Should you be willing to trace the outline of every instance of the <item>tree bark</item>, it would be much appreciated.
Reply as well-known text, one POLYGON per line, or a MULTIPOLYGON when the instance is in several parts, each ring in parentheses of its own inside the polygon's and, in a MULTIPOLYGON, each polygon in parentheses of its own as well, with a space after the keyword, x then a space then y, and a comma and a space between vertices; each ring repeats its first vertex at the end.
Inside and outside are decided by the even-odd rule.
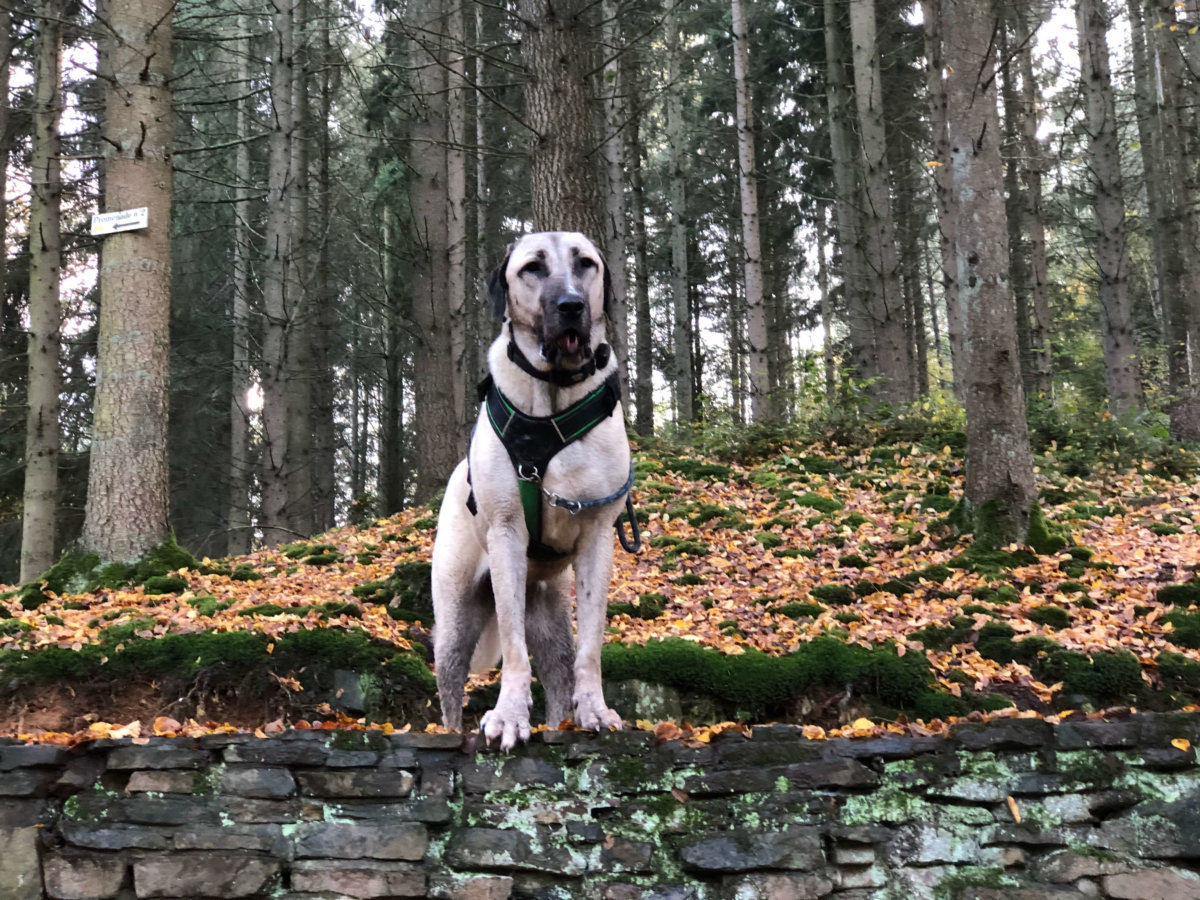
POLYGON ((762 424, 777 418, 777 410, 768 375, 768 345, 767 322, 764 304, 763 266, 759 217, 752 99, 750 94, 748 37, 743 0, 732 0, 732 21, 739 180, 744 258, 744 279, 746 296, 747 350, 752 422, 762 424))
MULTIPOLYGON (((946 311, 948 343, 954 396, 961 402, 964 396, 963 380, 965 368, 961 325, 959 321, 956 270, 952 241, 953 224, 950 215, 951 178, 950 174, 947 113, 947 96, 944 78, 945 65, 942 42, 942 0, 922 0, 925 34, 927 87, 934 156, 929 162, 933 172, 937 199, 940 273, 946 311)), ((936 303, 931 304, 936 318, 936 303)))
POLYGON ((836 388, 835 365, 835 354, 833 342, 833 323, 834 315, 832 298, 829 285, 829 271, 825 247, 828 241, 828 227, 827 223, 828 205, 823 202, 818 205, 815 219, 817 266, 817 280, 823 339, 823 348, 822 353, 826 403, 834 402, 836 388))
POLYGON ((1200 387, 1189 357, 1191 332, 1200 322, 1200 277, 1194 251, 1197 239, 1197 222, 1193 208, 1195 179, 1185 151, 1187 145, 1182 106, 1184 80, 1181 53, 1170 26, 1176 24, 1174 5, 1163 0, 1147 0, 1147 33, 1153 35, 1158 77, 1155 114, 1157 129, 1162 137, 1159 147, 1161 167, 1156 173, 1161 201, 1161 218, 1154 223, 1163 249, 1161 277, 1167 353, 1168 386, 1173 398, 1169 405, 1170 432, 1177 441, 1200 441, 1200 387))
POLYGON ((1039 88, 1034 76, 1032 60, 1033 38, 1028 19, 1030 12, 1028 5, 1022 4, 1014 8, 1016 33, 1016 55, 1020 73, 1021 127, 1023 154, 1025 161, 1022 174, 1026 204, 1023 210, 1023 230, 1028 242, 1029 294, 1028 320, 1031 361, 1031 395, 1049 402, 1053 395, 1053 364, 1046 241, 1042 181, 1046 168, 1045 153, 1037 137, 1038 121, 1039 88))
MULTIPOLYGON (((235 168, 234 203, 231 396, 230 401, 230 454, 229 495, 227 503, 227 551, 231 556, 250 553, 252 538, 249 488, 251 468, 250 439, 250 413, 246 402, 251 383, 249 292, 250 288, 251 242, 249 200, 245 198, 251 189, 250 148, 248 143, 250 111, 248 101, 243 99, 237 103, 237 136, 239 144, 235 151, 235 168)), ((238 35, 235 46, 237 81, 238 86, 248 84, 250 44, 247 17, 239 14, 235 25, 238 35)))
POLYGON ((615 295, 608 337, 617 360, 623 400, 629 401, 629 386, 627 274, 625 153, 623 129, 625 116, 624 87, 625 77, 620 30, 616 0, 605 0, 602 6, 603 26, 603 50, 607 57, 602 75, 603 85, 604 156, 606 173, 605 208, 605 224, 606 260, 615 295))
POLYGON ((695 398, 693 392, 693 365, 689 308, 688 231, 687 220, 683 98, 682 63, 683 50, 675 5, 669 5, 665 18, 668 76, 666 92, 671 254, 671 290, 673 302, 673 339, 674 371, 672 375, 677 423, 695 421, 695 398))
POLYGON ((836 194, 836 229, 841 260, 841 270, 850 343, 850 371, 856 379, 870 378, 878 372, 874 331, 872 327, 865 288, 866 264, 863 253, 859 173, 851 128, 852 118, 846 40, 839 14, 838 0, 824 0, 824 38, 826 54, 826 76, 829 128, 836 194))
POLYGON ((973 0, 943 0, 943 50, 945 59, 953 253, 957 272, 958 302, 966 367, 964 379, 967 432, 965 503, 978 543, 994 547, 1026 539, 1036 493, 1018 361, 1013 297, 1008 279, 1009 253, 1002 188, 1003 174, 999 150, 1001 134, 996 105, 993 36, 997 23, 989 5, 973 0))
POLYGON ((24 583, 40 576, 56 559, 57 472, 60 447, 59 419, 61 376, 59 367, 61 322, 60 287, 62 253, 60 231, 61 181, 59 124, 62 110, 62 22, 64 10, 63 0, 43 0, 38 6, 34 93, 29 232, 30 258, 29 295, 30 327, 27 340, 28 380, 20 580, 24 583))
POLYGON ((414 12, 413 66, 416 91, 416 114, 410 128, 411 200, 414 232, 412 240, 415 257, 412 278, 412 313, 415 335, 413 392, 418 458, 415 500, 422 503, 443 487, 465 449, 461 432, 463 392, 460 376, 461 359, 455 361, 454 352, 461 342, 452 332, 462 325, 461 313, 456 316, 449 290, 448 156, 447 75, 445 64, 446 5, 443 0, 429 0, 414 12))
POLYGON ((337 290, 333 277, 330 250, 332 179, 331 171, 332 145, 331 135, 333 94, 332 73, 337 64, 330 38, 330 20, 336 14, 333 4, 326 2, 323 6, 319 28, 320 51, 319 90, 316 230, 318 237, 313 291, 315 328, 312 337, 312 357, 315 376, 312 381, 311 507, 313 529, 320 534, 335 525, 335 479, 336 427, 334 417, 336 379, 334 369, 335 348, 338 333, 337 290))
POLYGON ((1141 392, 1135 356, 1137 351, 1128 283, 1130 263, 1125 221, 1124 191, 1118 146, 1116 108, 1110 71, 1106 32, 1109 22, 1101 0, 1076 0, 1076 14, 1081 62, 1081 79, 1086 102, 1086 130, 1089 140, 1088 154, 1090 179, 1093 187, 1093 206, 1098 231, 1095 258, 1098 274, 1098 291, 1101 307, 1106 378, 1110 411, 1120 418, 1132 415, 1141 408, 1141 392))
POLYGON ((167 410, 168 406, 173 117, 171 79, 173 3, 168 0, 121 0, 110 5, 109 22, 118 39, 111 42, 105 112, 106 158, 105 208, 112 211, 148 207, 148 228, 105 237, 101 256, 99 344, 88 489, 82 545, 105 560, 135 560, 168 537, 167 410))
POLYGON ((467 100, 465 27, 462 1, 452 0, 447 6, 446 23, 447 114, 448 138, 445 148, 446 162, 446 292, 448 300, 449 352, 456 392, 454 397, 455 437, 461 450, 465 452, 472 422, 468 422, 468 408, 475 409, 474 381, 467 376, 466 337, 467 333, 466 282, 467 238, 467 100))
POLYGON ((880 399, 895 404, 911 400, 909 371, 905 349, 903 300, 899 271, 899 257, 889 189, 890 174, 887 162, 887 135, 884 119, 881 73, 875 16, 875 0, 851 0, 849 5, 856 105, 860 130, 863 167, 863 234, 868 278, 866 287, 881 381, 871 392, 880 399))
POLYGON ((288 472, 293 463, 289 455, 288 402, 287 386, 290 346, 293 336, 293 312, 288 294, 296 244, 291 218, 297 173, 293 170, 296 120, 293 89, 295 42, 293 10, 295 0, 272 0, 270 95, 271 107, 268 168, 267 217, 265 237, 265 260, 262 267, 263 317, 263 354, 261 376, 263 398, 262 421, 262 496, 261 525, 264 544, 271 548, 293 537, 288 528, 288 472))
POLYGON ((639 103, 634 106, 629 125, 630 138, 628 151, 630 191, 633 203, 632 220, 635 272, 634 286, 635 294, 635 335, 636 369, 634 394, 636 411, 635 429, 640 436, 651 436, 654 430, 653 392, 652 324, 649 291, 649 271, 648 242, 645 214, 645 196, 642 174, 642 153, 640 142, 641 108, 639 103))
POLYGON ((590 5, 586 0, 518 0, 518 10, 523 25, 522 54, 530 77, 525 90, 527 123, 535 131, 529 154, 533 225, 536 231, 579 231, 598 243, 604 239, 604 222, 599 200, 602 196, 598 168, 590 157, 595 145, 593 134, 593 105, 587 77, 591 55, 587 37, 589 23, 583 18, 590 5))

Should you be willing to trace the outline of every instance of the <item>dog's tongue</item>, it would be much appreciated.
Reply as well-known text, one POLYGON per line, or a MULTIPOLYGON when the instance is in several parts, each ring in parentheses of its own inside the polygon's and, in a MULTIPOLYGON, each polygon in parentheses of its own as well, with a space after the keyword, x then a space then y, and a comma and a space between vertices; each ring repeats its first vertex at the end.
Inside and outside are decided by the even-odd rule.
POLYGON ((560 337, 558 341, 558 347, 562 350, 568 353, 574 353, 578 350, 579 344, 579 339, 578 335, 572 332, 568 332, 560 337))

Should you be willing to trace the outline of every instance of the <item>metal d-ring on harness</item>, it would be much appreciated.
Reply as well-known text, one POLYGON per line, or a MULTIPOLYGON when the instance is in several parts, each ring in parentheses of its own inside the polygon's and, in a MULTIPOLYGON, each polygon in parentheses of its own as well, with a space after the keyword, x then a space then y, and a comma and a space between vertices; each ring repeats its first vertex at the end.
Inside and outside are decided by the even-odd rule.
MULTIPOLYGON (((489 374, 479 386, 479 393, 491 425, 508 452, 515 469, 530 540, 527 552, 530 558, 547 561, 563 558, 565 554, 541 541, 543 500, 574 515, 583 510, 603 506, 625 496, 625 514, 629 517, 632 537, 627 537, 618 519, 614 524, 622 547, 629 552, 637 552, 641 545, 640 531, 630 492, 634 481, 634 469, 631 461, 629 477, 622 488, 605 497, 592 500, 572 500, 560 497, 542 487, 542 477, 550 460, 566 446, 582 437, 611 414, 619 404, 620 392, 618 376, 615 370, 599 387, 564 411, 553 416, 539 417, 529 416, 514 407, 496 386, 489 374)), ((537 377, 563 384, 563 373, 551 378, 529 364, 512 341, 509 346, 509 357, 520 356, 521 368, 537 373, 537 377)), ((608 345, 601 345, 590 370, 604 367, 609 357, 608 345)), ((465 504, 473 515, 477 512, 473 490, 465 504)), ((579 373, 567 373, 568 378, 579 373)))

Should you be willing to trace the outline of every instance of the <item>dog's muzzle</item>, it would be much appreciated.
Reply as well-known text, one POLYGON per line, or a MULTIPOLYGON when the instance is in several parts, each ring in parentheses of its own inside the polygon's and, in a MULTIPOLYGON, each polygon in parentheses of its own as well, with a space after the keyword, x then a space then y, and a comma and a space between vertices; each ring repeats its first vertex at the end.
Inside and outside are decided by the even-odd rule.
POLYGON ((558 364, 568 361, 577 362, 590 356, 590 317, 586 299, 580 294, 570 291, 561 294, 554 299, 543 302, 541 345, 542 355, 549 363, 558 364))

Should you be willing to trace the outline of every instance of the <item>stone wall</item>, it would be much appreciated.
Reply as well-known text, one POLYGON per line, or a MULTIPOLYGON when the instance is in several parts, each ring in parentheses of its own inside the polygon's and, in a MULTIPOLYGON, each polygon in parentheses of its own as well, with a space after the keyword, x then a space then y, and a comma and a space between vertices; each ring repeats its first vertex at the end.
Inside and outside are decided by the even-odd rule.
POLYGON ((460 736, 298 731, 266 740, 235 734, 148 742, 97 741, 72 751, 48 746, 0 745, 0 898, 282 898, 383 897, 484 898, 778 898, 961 898, 1022 900, 1073 895, 1144 900, 1200 898, 1200 773, 1191 744, 1200 744, 1200 716, 1180 714, 1058 724, 1016 719, 957 726, 951 738, 900 737, 807 741, 789 727, 756 727, 751 738, 729 732, 699 746, 656 742, 649 733, 544 733, 512 756, 466 751, 460 736))

